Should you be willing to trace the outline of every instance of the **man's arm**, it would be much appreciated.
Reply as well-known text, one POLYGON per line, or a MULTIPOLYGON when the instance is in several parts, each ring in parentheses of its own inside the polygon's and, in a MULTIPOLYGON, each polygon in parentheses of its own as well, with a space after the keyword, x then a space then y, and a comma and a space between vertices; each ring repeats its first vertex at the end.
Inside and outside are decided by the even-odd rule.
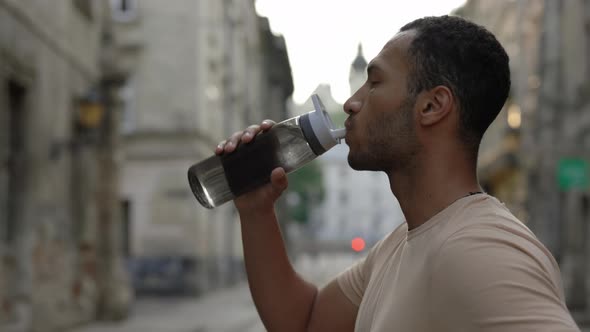
POLYGON ((240 214, 242 229, 245 262, 251 293, 261 318, 268 331, 353 331, 357 308, 346 297, 335 280, 319 291, 315 286, 307 282, 296 273, 288 259, 280 232, 273 211, 254 215, 240 214))
POLYGON ((354 331, 358 309, 345 295, 342 291, 336 280, 332 280, 327 286, 320 290, 315 302, 308 326, 308 331, 318 332, 323 331, 354 331))
MULTIPOLYGON (((272 171, 270 183, 260 188, 236 198, 234 202, 240 217, 246 270, 251 293, 259 314, 268 331, 353 331, 357 309, 342 292, 335 280, 319 292, 317 287, 306 281, 297 274, 288 258, 274 210, 274 204, 288 185, 285 171, 279 168, 272 171)), ((240 143, 250 142, 260 131, 269 129, 273 123, 265 120, 262 125, 249 127, 246 131, 236 133, 226 142, 221 143, 215 153, 232 153, 240 143)))

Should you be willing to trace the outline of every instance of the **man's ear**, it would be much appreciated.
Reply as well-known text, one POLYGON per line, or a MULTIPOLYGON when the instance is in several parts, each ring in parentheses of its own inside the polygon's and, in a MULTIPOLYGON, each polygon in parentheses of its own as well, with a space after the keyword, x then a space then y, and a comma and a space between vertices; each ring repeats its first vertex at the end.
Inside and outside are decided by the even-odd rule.
POLYGON ((454 96, 448 87, 444 86, 436 86, 436 87, 426 92, 421 96, 419 98, 418 104, 419 108, 418 111, 419 123, 424 126, 431 126, 445 119, 451 112, 454 107, 454 96))

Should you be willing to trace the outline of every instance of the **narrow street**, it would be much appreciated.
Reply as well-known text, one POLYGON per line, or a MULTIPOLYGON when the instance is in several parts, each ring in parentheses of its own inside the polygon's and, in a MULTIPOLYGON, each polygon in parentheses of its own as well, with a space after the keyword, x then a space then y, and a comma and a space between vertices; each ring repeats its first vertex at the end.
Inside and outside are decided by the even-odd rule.
MULTIPOLYGON (((185 298, 163 297, 138 300, 133 308, 133 312, 130 318, 121 322, 98 322, 72 330, 72 332, 235 332, 264 332, 265 330, 257 314, 246 283, 244 282, 230 288, 216 291, 198 298, 185 298)), ((297 260, 296 267, 298 271, 308 279, 320 285, 325 283, 352 263, 359 256, 347 254, 331 254, 314 257, 303 256, 297 260)))
POLYGON ((141 299, 137 301, 131 317, 125 321, 116 323, 106 322, 95 323, 72 331, 78 332, 187 332, 226 332, 239 331, 252 332, 265 331, 257 315, 246 284, 242 283, 235 287, 214 292, 199 298, 163 298, 141 299))

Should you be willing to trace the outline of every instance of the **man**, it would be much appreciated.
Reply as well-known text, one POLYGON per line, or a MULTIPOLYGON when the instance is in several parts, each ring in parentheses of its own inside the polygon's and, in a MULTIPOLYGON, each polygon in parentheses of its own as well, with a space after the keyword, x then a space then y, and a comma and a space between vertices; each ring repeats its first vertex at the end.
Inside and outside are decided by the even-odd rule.
MULTIPOLYGON (((346 141, 350 148, 348 160, 351 167, 358 170, 384 171, 388 176, 392 192, 398 199, 407 221, 371 249, 367 256, 320 290, 302 279, 294 270, 287 257, 273 208, 274 203, 288 184, 282 168, 272 171, 270 184, 236 199, 235 203, 240 215, 247 273, 252 295, 262 320, 269 331, 453 331, 579 331, 565 305, 559 270, 553 257, 526 226, 519 221, 496 199, 482 192, 476 173, 478 147, 483 134, 502 108, 510 89, 509 57, 493 35, 483 28, 460 18, 445 16, 419 19, 404 26, 369 64, 367 81, 343 106, 348 115, 346 141)), ((271 127, 273 122, 266 121, 235 134, 217 147, 216 153, 230 153, 241 143, 250 142, 256 134, 271 127)))

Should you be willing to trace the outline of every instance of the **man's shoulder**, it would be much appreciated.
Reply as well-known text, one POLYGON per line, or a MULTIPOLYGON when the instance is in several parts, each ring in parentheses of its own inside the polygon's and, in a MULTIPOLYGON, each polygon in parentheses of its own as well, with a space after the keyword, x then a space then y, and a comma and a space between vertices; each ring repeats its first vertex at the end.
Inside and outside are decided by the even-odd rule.
POLYGON ((494 252, 502 252, 515 257, 522 254, 540 260, 545 264, 553 265, 554 261, 552 255, 527 226, 517 218, 497 199, 489 195, 485 195, 467 204, 454 215, 448 228, 440 232, 441 236, 440 246, 436 251, 438 256, 443 255, 464 255, 468 251, 471 257, 478 254, 484 257, 489 257, 494 252))
POLYGON ((508 208, 504 204, 494 197, 489 195, 485 195, 469 202, 455 213, 449 227, 448 237, 482 236, 485 235, 493 237, 504 237, 513 234, 528 240, 537 241, 535 235, 526 225, 510 212, 508 208))
POLYGON ((407 223, 403 222, 398 226, 391 232, 385 236, 372 247, 367 255, 366 262, 367 260, 367 266, 371 267, 375 264, 378 264, 388 257, 399 247, 406 241, 408 230, 407 223))
POLYGON ((391 232, 385 236, 378 242, 374 246, 371 250, 377 254, 390 250, 392 247, 396 247, 400 245, 406 239, 408 231, 407 223, 403 222, 398 226, 391 232))
POLYGON ((455 321, 480 327, 483 321, 488 326, 500 329, 496 322, 505 322, 505 330, 515 331, 519 326, 551 326, 549 324, 562 327, 571 323, 565 307, 559 268, 552 255, 534 235, 531 231, 498 202, 479 202, 472 207, 466 206, 456 214, 459 219, 463 213, 464 218, 452 228, 452 232, 442 236, 441 243, 434 251, 429 262, 431 291, 430 297, 432 308, 436 308, 435 320, 441 324, 450 324, 455 321), (536 318, 550 316, 554 318, 554 322, 536 318))
POLYGON ((441 244, 436 253, 437 260, 444 261, 455 260, 465 262, 469 261, 472 266, 483 264, 501 265, 512 264, 536 265, 551 273, 558 269, 557 265, 551 253, 526 225, 513 215, 503 204, 493 197, 489 196, 482 201, 472 206, 467 206, 457 214, 457 225, 442 239, 441 244))

